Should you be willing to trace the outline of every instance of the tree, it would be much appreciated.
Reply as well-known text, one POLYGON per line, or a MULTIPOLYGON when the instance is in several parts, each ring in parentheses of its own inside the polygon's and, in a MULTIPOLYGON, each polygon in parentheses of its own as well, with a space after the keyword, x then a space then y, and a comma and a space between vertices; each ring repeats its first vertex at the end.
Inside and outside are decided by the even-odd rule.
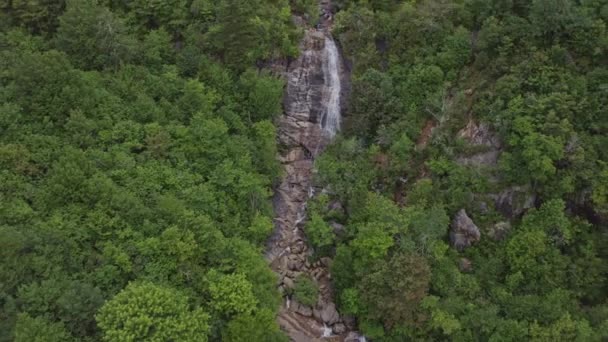
POLYGON ((210 282, 209 287, 209 291, 212 300, 211 304, 213 308, 221 315, 229 317, 238 314, 248 314, 253 312, 257 304, 257 301, 252 292, 252 285, 242 273, 238 273, 225 275, 217 273, 215 270, 211 270, 207 276, 210 282))
POLYGON ((15 328, 14 337, 14 342, 55 342, 72 341, 73 338, 64 327, 62 323, 56 322, 58 323, 51 322, 41 317, 32 317, 27 314, 21 313, 23 314, 19 314, 15 328))
POLYGON ((314 247, 318 248, 322 248, 330 245, 333 243, 334 239, 333 229, 328 225, 318 213, 314 212, 310 215, 310 220, 306 224, 305 232, 308 238, 314 247))
POLYGON ((58 48, 67 53, 74 64, 82 68, 92 68, 115 67, 131 58, 134 44, 134 40, 126 34, 124 24, 111 13, 108 9, 97 4, 95 0, 68 0, 65 13, 59 18, 60 24, 57 34, 56 40, 58 48))
POLYGON ((313 280, 306 276, 302 275, 296 278, 295 283, 294 293, 294 297, 298 302, 308 306, 313 306, 317 303, 319 292, 318 286, 313 280))
POLYGON ((245 314, 239 315, 230 321, 222 333, 222 341, 231 342, 266 341, 271 342, 287 342, 287 337, 280 331, 273 312, 268 309, 262 309, 253 314, 245 314))
POLYGON ((429 286, 431 273, 429 265, 423 257, 413 254, 394 254, 388 262, 378 262, 373 269, 369 270, 360 282, 358 292, 367 312, 366 317, 370 319, 382 321, 387 328, 403 324, 414 324, 420 320, 418 316, 419 304, 427 294, 429 286))
POLYGON ((272 220, 269 217, 256 213, 253 219, 251 224, 248 229, 249 240, 257 244, 261 244, 268 238, 269 234, 273 231, 274 227, 272 220))
POLYGON ((349 131, 355 133, 362 138, 369 139, 376 134, 377 129, 382 125, 391 121, 399 114, 398 100, 395 96, 395 92, 392 80, 388 75, 374 69, 368 69, 363 75, 353 80, 352 100, 349 109, 351 117, 349 131))
POLYGON ((240 76, 239 82, 246 99, 246 106, 244 110, 248 113, 249 121, 256 122, 263 120, 272 120, 278 116, 282 110, 280 101, 283 94, 283 82, 279 79, 270 75, 256 73, 253 69, 249 69, 240 76))
POLYGON ((103 333, 104 341, 135 341, 139 340, 156 341, 178 340, 183 341, 207 341, 207 335, 209 331, 208 321, 210 317, 200 308, 191 308, 188 297, 179 291, 147 282, 141 283, 131 283, 104 305, 96 316, 98 324, 103 333))

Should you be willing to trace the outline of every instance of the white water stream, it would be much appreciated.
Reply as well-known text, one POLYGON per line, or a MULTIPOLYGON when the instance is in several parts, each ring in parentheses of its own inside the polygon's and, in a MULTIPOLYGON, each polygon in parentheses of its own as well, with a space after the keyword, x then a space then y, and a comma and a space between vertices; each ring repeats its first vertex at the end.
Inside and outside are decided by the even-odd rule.
POLYGON ((325 41, 323 69, 325 81, 325 87, 327 87, 325 103, 326 105, 321 120, 321 124, 324 130, 333 138, 340 129, 341 121, 341 108, 340 103, 341 85, 339 63, 339 53, 336 45, 334 41, 331 37, 327 36, 325 41))

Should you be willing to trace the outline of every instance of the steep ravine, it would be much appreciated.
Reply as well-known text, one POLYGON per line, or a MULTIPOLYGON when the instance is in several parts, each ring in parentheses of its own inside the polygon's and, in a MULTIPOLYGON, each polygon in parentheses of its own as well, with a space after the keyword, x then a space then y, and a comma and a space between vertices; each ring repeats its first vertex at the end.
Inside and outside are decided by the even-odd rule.
POLYGON ((342 81, 345 77, 344 67, 336 44, 331 36, 332 15, 327 0, 320 3, 323 15, 317 28, 307 28, 300 46, 301 52, 300 57, 290 64, 285 75, 287 83, 284 101, 284 112, 278 121, 278 133, 282 151, 279 157, 285 169, 283 181, 276 190, 274 199, 275 217, 275 231, 268 242, 266 256, 272 268, 279 276, 278 288, 284 295, 284 302, 278 317, 279 324, 292 341, 360 341, 353 321, 340 315, 334 303, 329 268, 331 260, 327 258, 311 263, 310 258, 312 251, 309 247, 304 230, 307 200, 315 194, 312 185, 314 161, 340 128, 342 81), (316 282, 320 289, 317 304, 310 308, 298 303, 289 295, 294 286, 295 279, 301 275, 307 275, 316 282))

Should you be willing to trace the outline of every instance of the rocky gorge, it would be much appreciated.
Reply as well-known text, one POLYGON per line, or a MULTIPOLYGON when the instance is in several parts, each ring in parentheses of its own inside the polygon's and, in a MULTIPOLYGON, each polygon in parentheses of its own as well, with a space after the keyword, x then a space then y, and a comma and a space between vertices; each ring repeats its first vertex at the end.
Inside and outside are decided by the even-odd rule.
POLYGON ((287 84, 284 97, 284 112, 278 120, 278 137, 282 149, 279 158, 284 168, 284 177, 275 191, 274 201, 275 215, 275 230, 267 245, 266 257, 272 268, 278 275, 278 289, 284 296, 284 302, 278 317, 279 324, 292 341, 314 341, 319 340, 342 341, 358 341, 362 339, 355 331, 354 320, 339 315, 334 302, 329 268, 331 261, 328 257, 317 261, 311 261, 312 251, 307 242, 306 234, 303 228, 306 221, 306 203, 315 193, 312 181, 314 170, 314 161, 340 128, 341 118, 341 105, 344 91, 341 85, 347 81, 347 74, 337 46, 331 35, 332 12, 330 3, 322 0, 320 7, 322 15, 316 28, 306 27, 300 50, 300 57, 288 65, 283 73, 287 84), (320 288, 316 304, 309 306, 297 302, 292 295, 296 279, 302 276, 309 278, 320 288))

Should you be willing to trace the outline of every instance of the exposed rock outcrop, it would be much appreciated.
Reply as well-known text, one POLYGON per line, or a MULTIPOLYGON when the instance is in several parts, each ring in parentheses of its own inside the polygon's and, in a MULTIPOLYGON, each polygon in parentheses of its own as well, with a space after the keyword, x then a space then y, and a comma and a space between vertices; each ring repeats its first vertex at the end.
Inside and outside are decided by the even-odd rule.
MULTIPOLYGON (((285 303, 279 314, 278 323, 292 341, 314 341, 321 340, 343 341, 352 330, 343 321, 334 304, 329 271, 330 260, 310 262, 312 252, 308 246, 303 230, 306 219, 306 202, 314 193, 311 183, 315 157, 320 154, 330 141, 337 126, 328 113, 339 114, 337 103, 335 85, 340 83, 336 72, 343 74, 343 64, 337 57, 336 48, 328 31, 333 16, 324 15, 319 29, 307 28, 300 47, 301 53, 300 57, 291 63, 285 72, 281 72, 287 82, 284 98, 284 114, 277 120, 279 142, 282 147, 279 158, 285 170, 285 176, 275 192, 274 203, 275 215, 275 230, 267 245, 266 256, 272 268, 279 276, 280 280, 278 286, 285 296, 285 303), (312 308, 291 300, 295 279, 301 275, 306 275, 316 283, 319 289, 319 297, 316 305, 312 308), (321 126, 333 122, 332 130, 321 126)), ((322 1, 321 6, 327 15, 329 1, 322 1)))
POLYGON ((470 246, 474 243, 480 241, 481 234, 479 229, 469 217, 464 209, 461 209, 456 215, 451 223, 450 238, 451 245, 460 251, 461 251, 470 246))
POLYGON ((510 219, 516 218, 522 215, 529 209, 534 207, 536 200, 536 195, 528 186, 513 186, 504 190, 497 194, 492 194, 491 196, 495 201, 495 208, 506 217, 510 219))
POLYGON ((502 147, 502 143, 497 134, 493 131, 487 123, 482 123, 478 124, 471 119, 466 126, 458 133, 458 137, 462 138, 469 142, 473 147, 482 149, 479 152, 466 156, 459 157, 457 160, 458 164, 478 167, 483 166, 496 166, 502 147))

